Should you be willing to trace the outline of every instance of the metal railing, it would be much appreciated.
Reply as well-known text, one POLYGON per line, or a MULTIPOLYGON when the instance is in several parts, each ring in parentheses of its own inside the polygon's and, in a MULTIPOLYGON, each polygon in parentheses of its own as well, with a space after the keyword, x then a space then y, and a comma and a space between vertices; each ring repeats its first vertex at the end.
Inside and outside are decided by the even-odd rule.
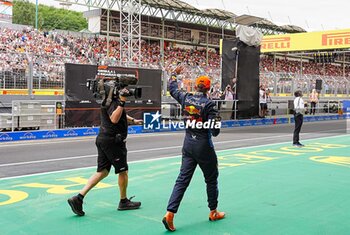
MULTIPOLYGON (((276 117, 289 116, 293 114, 293 99, 289 100, 275 101, 269 101, 267 104, 267 112, 265 117, 270 117, 268 118, 276 117)), ((237 100, 230 101, 224 100, 213 100, 216 104, 216 108, 221 116, 222 120, 237 120, 237 116, 239 101, 237 100)), ((320 100, 316 105, 314 115, 318 115, 337 114, 342 108, 342 101, 336 100, 320 100)), ((182 109, 181 105, 175 102, 163 102, 161 111, 162 113, 162 118, 167 119, 178 120, 182 118, 182 109)), ((305 115, 313 115, 311 104, 306 98, 305 101, 305 115)), ((251 118, 257 118, 257 116, 251 118)))
MULTIPOLYGON (((338 100, 321 100, 317 102, 315 107, 314 108, 311 106, 311 102, 307 99, 304 99, 305 103, 305 114, 308 115, 320 115, 333 114, 337 114, 342 107, 342 101, 338 100)), ((278 116, 289 115, 293 114, 294 100, 290 99, 292 100, 274 101, 269 101, 267 104, 268 109, 267 110, 267 117, 273 117, 278 116)))
POLYGON ((14 53, 0 52, 0 89, 28 89, 32 85, 32 89, 64 89, 65 69, 64 64, 68 62, 73 62, 71 58, 52 56, 33 55, 26 53, 14 53))
MULTIPOLYGON (((228 120, 237 119, 237 100, 232 100, 228 101, 224 100, 212 100, 216 103, 216 108, 219 112, 222 119, 223 120, 228 120)), ((175 102, 163 102, 162 105, 161 110, 162 114, 162 118, 167 119, 178 120, 182 118, 182 109, 181 105, 175 102)))
MULTIPOLYGON (((57 129, 64 128, 64 105, 59 113, 57 110, 57 102, 64 103, 61 101, 12 101, 12 112, 4 113, 0 113, 0 131, 11 131, 32 129, 37 130, 39 129, 44 130, 57 129)), ((268 102, 268 110, 266 114, 267 118, 289 116, 293 114, 292 100, 285 101, 272 101, 268 102)), ((214 100, 222 120, 237 120, 237 105, 239 105, 237 100, 230 101, 224 100, 214 100)), ((327 101, 321 101, 316 104, 315 111, 315 115, 338 114, 340 110, 342 110, 342 101, 335 101, 329 100, 327 101)), ((163 119, 168 119, 177 120, 182 119, 182 108, 180 104, 173 102, 162 103, 162 107, 161 111, 163 119)), ((306 115, 312 115, 310 103, 306 101, 306 115)))
MULTIPOLYGON (((65 79, 65 72, 64 63, 76 62, 73 58, 54 56, 28 54, 17 52, 12 53, 0 51, 0 89, 29 89, 32 83, 32 89, 64 89, 65 79)), ((292 73, 286 72, 260 72, 260 83, 265 85, 270 91, 272 96, 277 96, 282 95, 287 96, 291 96, 296 89, 301 89, 305 95, 310 93, 315 86, 316 80, 322 80, 322 89, 319 94, 322 96, 335 96, 350 97, 350 77, 345 77, 327 76, 292 73)), ((198 66, 184 65, 185 68, 179 78, 179 88, 189 92, 195 92, 195 79, 200 75, 207 74, 213 79, 212 84, 217 83, 221 84, 220 68, 213 68, 210 66, 198 66)), ((139 66, 150 68, 161 68, 164 72, 164 80, 170 76, 169 72, 174 70, 177 64, 170 64, 163 68, 159 65, 150 63, 146 64, 144 63, 139 66)), ((112 58, 105 59, 107 60, 102 59, 99 63, 115 66, 125 66, 119 61, 112 58)))
POLYGON ((350 96, 350 77, 331 76, 311 75, 309 74, 301 75, 297 73, 283 72, 260 72, 260 83, 265 85, 270 91, 274 96, 282 94, 291 95, 297 89, 301 89, 304 94, 308 94, 315 88, 316 80, 322 80, 322 90, 320 91, 320 95, 325 96, 340 96, 338 95, 346 96, 350 96))
POLYGON ((63 119, 64 115, 63 106, 60 106, 60 112, 57 112, 57 102, 62 103, 64 102, 60 101, 27 101, 16 100, 12 102, 12 108, 10 112, 6 113, 0 113, 0 130, 9 130, 13 131, 17 130, 32 129, 36 130, 41 129, 43 130, 58 129, 63 127, 63 119))

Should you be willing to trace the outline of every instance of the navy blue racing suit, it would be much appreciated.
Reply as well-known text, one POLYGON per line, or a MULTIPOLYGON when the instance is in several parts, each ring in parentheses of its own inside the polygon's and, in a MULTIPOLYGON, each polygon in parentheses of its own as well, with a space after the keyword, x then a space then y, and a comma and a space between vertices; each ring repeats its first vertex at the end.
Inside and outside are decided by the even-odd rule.
MULTIPOLYGON (((207 129, 203 128, 197 128, 197 126, 189 126, 186 131, 182 152, 182 163, 179 174, 168 203, 167 211, 176 213, 186 190, 191 180, 197 165, 201 168, 204 176, 207 190, 208 207, 212 210, 217 208, 218 200, 218 164, 216 155, 211 137, 219 134, 221 128, 211 128, 207 129)), ((179 90, 175 75, 172 75, 173 80, 170 81, 170 95, 182 105, 182 113, 184 118, 184 122, 201 122, 203 123, 209 120, 213 120, 218 117, 218 113, 215 107, 215 103, 206 96, 208 95, 198 92, 194 94, 183 92, 179 90)))

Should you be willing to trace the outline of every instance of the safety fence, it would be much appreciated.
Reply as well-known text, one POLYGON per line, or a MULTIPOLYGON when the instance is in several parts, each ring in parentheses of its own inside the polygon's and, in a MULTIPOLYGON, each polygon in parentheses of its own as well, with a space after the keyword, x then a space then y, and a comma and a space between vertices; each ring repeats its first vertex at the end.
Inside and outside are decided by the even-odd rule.
MULTIPOLYGON (((343 112, 345 107, 343 104, 346 101, 340 100, 320 100, 313 109, 311 106, 311 103, 305 98, 305 115, 318 115, 335 114, 343 112)), ((292 99, 290 100, 281 100, 271 101, 271 100, 267 102, 267 111, 265 115, 266 117, 270 117, 284 116, 293 114, 294 105, 292 99)), ((236 100, 212 100, 215 102, 217 110, 219 111, 222 120, 236 120, 238 111, 237 107, 240 101, 236 100)), ((181 119, 182 111, 181 105, 177 103, 171 102, 162 102, 162 117, 168 119, 181 119)))
POLYGON ((292 96, 294 91, 298 89, 302 90, 304 94, 309 94, 312 90, 316 88, 316 81, 318 80, 322 81, 322 89, 319 91, 321 96, 331 96, 348 97, 350 94, 350 77, 331 76, 327 76, 304 74, 303 75, 296 73, 284 72, 260 72, 260 83, 264 85, 268 88, 271 94, 275 96, 281 95, 288 96, 292 96))
MULTIPOLYGON (((127 66, 114 58, 105 58, 99 61, 93 60, 78 60, 74 57, 32 54, 23 52, 6 52, 0 51, 0 90, 9 90, 10 92, 0 92, 0 94, 19 94, 23 95, 23 92, 12 92, 10 91, 15 89, 22 90, 35 89, 40 90, 53 89, 62 93, 64 89, 65 79, 65 63, 78 63, 107 64, 113 66, 127 66)), ((264 72, 260 71, 260 83, 266 86, 272 96, 292 96, 295 89, 301 89, 305 94, 309 94, 315 86, 317 80, 322 80, 322 88, 319 94, 324 97, 350 97, 350 77, 330 76, 315 75, 286 72, 264 72)), ((195 79, 200 75, 208 75, 213 79, 213 83, 215 95, 223 95, 223 91, 220 90, 221 84, 221 69, 210 66, 202 65, 193 65, 183 64, 184 69, 182 74, 178 77, 179 84, 179 88, 187 92, 195 92, 195 79)), ((171 73, 178 64, 174 63, 169 64, 164 67, 158 64, 147 63, 143 63, 135 66, 146 68, 162 69, 164 73, 163 81, 165 84, 171 73)), ((170 95, 163 91, 164 95, 170 95)))
MULTIPOLYGON (((103 58, 99 60, 79 61, 73 58, 62 56, 53 56, 32 54, 23 52, 0 52, 0 90, 23 89, 21 90, 36 89, 50 89, 63 90, 65 82, 65 63, 85 63, 115 66, 122 66, 120 67, 131 66, 121 62, 115 58, 103 58)), ((190 92, 194 92, 194 82, 197 76, 205 74, 208 75, 216 82, 220 82, 220 69, 216 69, 209 66, 195 66, 184 64, 184 68, 183 72, 179 77, 179 82, 180 88, 190 92)), ((170 64, 163 68, 160 64, 142 63, 141 64, 135 65, 143 68, 160 69, 164 71, 164 79, 168 79, 170 75, 170 71, 174 70, 177 64, 170 64)), ((14 94, 9 92, 4 94, 14 94)), ((19 94, 20 92, 15 93, 19 94)))
POLYGON ((16 52, 12 53, 6 52, 0 52, 0 89, 6 90, 13 89, 64 89, 64 83, 65 71, 64 64, 77 62, 74 59, 62 56, 57 56, 37 55, 23 52, 23 53, 16 52))
MULTIPOLYGON (((219 110, 220 116, 222 120, 229 120, 236 119, 237 109, 237 100, 232 100, 228 101, 222 100, 212 100, 215 102, 217 110, 219 110)), ((182 109, 180 104, 172 102, 163 102, 162 105, 162 111, 161 109, 163 119, 173 119, 178 120, 182 118, 182 109)))

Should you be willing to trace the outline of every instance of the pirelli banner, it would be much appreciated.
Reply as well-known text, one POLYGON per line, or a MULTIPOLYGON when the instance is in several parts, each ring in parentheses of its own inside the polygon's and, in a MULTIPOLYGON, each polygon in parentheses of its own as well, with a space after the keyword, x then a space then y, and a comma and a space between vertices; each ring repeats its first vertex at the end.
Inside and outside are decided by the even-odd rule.
POLYGON ((264 36, 261 45, 261 53, 274 52, 304 51, 321 50, 333 49, 350 48, 350 29, 345 29, 343 30, 336 30, 319 32, 301 33, 278 35, 272 35, 264 36))

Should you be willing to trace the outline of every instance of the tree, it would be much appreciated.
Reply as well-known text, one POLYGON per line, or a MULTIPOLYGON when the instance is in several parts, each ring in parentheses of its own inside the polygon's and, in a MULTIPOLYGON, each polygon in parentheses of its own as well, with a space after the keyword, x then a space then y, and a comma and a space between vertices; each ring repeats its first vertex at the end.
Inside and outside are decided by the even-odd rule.
MULTIPOLYGON (((81 12, 78 12, 64 9, 60 9, 40 4, 39 3, 38 10, 38 25, 39 29, 50 30, 54 29, 58 29, 74 31, 79 31, 87 28, 87 21, 83 16, 81 12)), ((35 4, 31 3, 27 0, 15 0, 13 3, 13 23, 20 24, 35 26, 35 4)))
POLYGON ((19 0, 15 0, 13 3, 13 23, 19 24, 30 25, 34 26, 35 22, 35 5, 33 4, 31 4, 27 1, 19 0))

